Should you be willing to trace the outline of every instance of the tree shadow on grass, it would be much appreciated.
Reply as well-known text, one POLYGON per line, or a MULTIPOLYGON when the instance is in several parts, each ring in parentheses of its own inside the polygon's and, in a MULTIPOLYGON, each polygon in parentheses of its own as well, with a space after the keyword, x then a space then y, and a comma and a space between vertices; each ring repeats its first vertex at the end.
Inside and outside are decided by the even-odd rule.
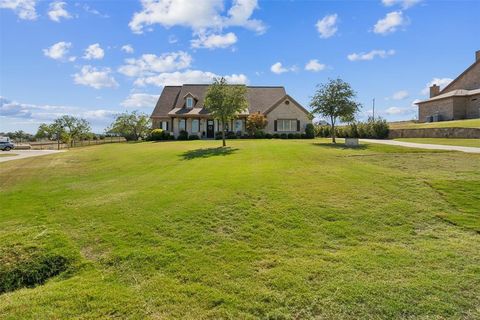
POLYGON ((360 144, 359 146, 353 147, 348 147, 343 143, 337 143, 335 144, 330 142, 326 142, 324 143, 314 143, 312 144, 316 146, 327 147, 332 149, 347 150, 364 150, 368 149, 368 146, 364 144, 360 144))
POLYGON ((183 160, 190 160, 198 158, 207 158, 215 156, 226 156, 234 153, 238 150, 237 148, 225 147, 219 147, 215 148, 207 148, 192 150, 187 151, 180 155, 181 156, 183 160))

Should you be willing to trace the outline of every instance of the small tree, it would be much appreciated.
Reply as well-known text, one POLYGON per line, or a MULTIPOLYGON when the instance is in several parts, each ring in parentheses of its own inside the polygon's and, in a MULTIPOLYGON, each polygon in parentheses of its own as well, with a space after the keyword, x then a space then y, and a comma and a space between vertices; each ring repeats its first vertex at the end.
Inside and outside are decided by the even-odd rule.
POLYGON ((246 126, 247 131, 251 134, 253 135, 257 132, 261 131, 267 126, 268 122, 265 116, 259 112, 258 113, 254 113, 249 115, 247 119, 246 126))
POLYGON ((233 119, 240 113, 247 109, 248 103, 246 97, 246 87, 242 85, 229 85, 224 77, 214 79, 213 85, 210 85, 207 91, 204 104, 209 113, 216 119, 220 121, 222 125, 222 146, 226 147, 225 134, 225 124, 229 121, 233 119))
POLYGON ((336 143, 335 136, 336 138, 335 126, 339 118, 343 122, 350 122, 354 120, 356 114, 361 106, 360 104, 354 101, 356 94, 349 84, 340 79, 336 79, 334 80, 329 80, 328 83, 317 86, 317 89, 310 103, 313 110, 312 113, 317 114, 330 119, 332 143, 336 143))
POLYGON ((38 139, 48 139, 50 140, 56 137, 56 134, 55 129, 52 125, 48 125, 45 123, 43 123, 38 127, 36 135, 34 136, 38 139))
POLYGON ((118 134, 124 136, 128 140, 136 140, 143 139, 147 137, 150 131, 151 123, 149 117, 145 114, 134 111, 131 113, 125 113, 119 114, 111 125, 107 130, 108 133, 118 134))
POLYGON ((85 119, 73 117, 74 116, 63 115, 55 120, 51 126, 50 124, 50 130, 60 137, 64 142, 74 144, 74 142, 82 139, 87 136, 91 130, 89 123, 85 119))

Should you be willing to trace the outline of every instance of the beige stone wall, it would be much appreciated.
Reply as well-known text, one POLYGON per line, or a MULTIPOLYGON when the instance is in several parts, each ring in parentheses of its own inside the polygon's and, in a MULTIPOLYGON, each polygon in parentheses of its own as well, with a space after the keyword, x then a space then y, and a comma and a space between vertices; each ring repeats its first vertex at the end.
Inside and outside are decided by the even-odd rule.
POLYGON ((402 138, 473 138, 480 139, 480 129, 476 128, 426 128, 422 129, 389 129, 389 139, 402 138))
POLYGON ((454 107, 452 98, 445 99, 427 102, 419 105, 419 116, 418 120, 421 122, 425 122, 427 116, 431 116, 437 113, 442 117, 442 120, 453 120, 454 117, 453 110, 454 107))
POLYGON ((451 92, 450 91, 461 89, 469 90, 478 89, 480 88, 480 63, 478 63, 473 66, 474 67, 464 74, 455 82, 449 87, 446 88, 447 90, 441 93, 451 92))
POLYGON ((480 94, 472 96, 466 98, 466 118, 480 118, 480 94))
MULTIPOLYGON (((274 127, 274 120, 283 119, 291 119, 300 120, 300 133, 304 133, 306 125, 311 122, 307 115, 301 109, 294 105, 294 102, 290 101, 288 105, 284 101, 269 113, 267 115, 267 119, 268 123, 265 132, 273 134, 274 133, 288 133, 290 132, 275 132, 274 127)), ((292 131, 291 133, 297 133, 297 131, 292 131)))

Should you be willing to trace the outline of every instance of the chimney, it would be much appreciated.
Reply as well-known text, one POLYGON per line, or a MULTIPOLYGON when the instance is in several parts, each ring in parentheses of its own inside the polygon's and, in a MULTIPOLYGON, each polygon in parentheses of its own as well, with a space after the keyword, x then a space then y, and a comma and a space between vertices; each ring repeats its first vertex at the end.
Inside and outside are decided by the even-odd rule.
POLYGON ((477 50, 476 53, 476 61, 480 61, 480 50, 477 50))
POLYGON ((435 84, 430 87, 430 98, 432 98, 436 96, 440 93, 440 87, 437 85, 435 84))

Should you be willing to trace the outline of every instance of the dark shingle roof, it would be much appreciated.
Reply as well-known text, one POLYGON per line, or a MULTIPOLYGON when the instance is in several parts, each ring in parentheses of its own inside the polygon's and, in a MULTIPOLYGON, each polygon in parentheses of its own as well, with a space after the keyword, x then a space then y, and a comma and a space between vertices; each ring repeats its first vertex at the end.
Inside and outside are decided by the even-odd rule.
MULTIPOLYGON (((203 84, 186 84, 182 86, 165 86, 152 114, 152 117, 168 117, 168 112, 175 108, 182 108, 185 102, 183 98, 185 95, 189 93, 196 97, 198 100, 194 107, 197 108, 203 108, 203 102, 209 85, 203 84)), ((286 95, 285 87, 277 86, 247 86, 247 98, 249 105, 249 113, 259 112, 263 113, 269 109, 273 104, 286 95)))

